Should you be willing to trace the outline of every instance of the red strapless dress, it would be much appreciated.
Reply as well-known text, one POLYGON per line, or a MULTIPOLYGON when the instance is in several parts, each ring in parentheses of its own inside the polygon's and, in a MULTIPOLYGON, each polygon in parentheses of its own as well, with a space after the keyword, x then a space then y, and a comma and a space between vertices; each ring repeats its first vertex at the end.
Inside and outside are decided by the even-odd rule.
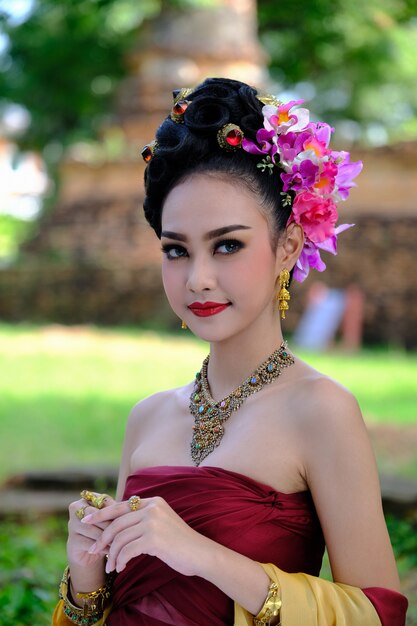
MULTIPOLYGON (((159 466, 142 469, 128 477, 124 495, 124 500, 135 494, 145 497, 161 496, 193 529, 227 547, 262 563, 272 563, 288 573, 303 572, 317 577, 320 571, 324 549, 324 540, 310 491, 287 494, 281 493, 268 486, 236 472, 214 467, 159 466)), ((234 602, 214 585, 199 577, 191 577, 180 574, 155 557, 144 555, 131 560, 123 571, 115 578, 112 609, 105 626, 231 626, 234 619, 234 602)), ((378 589, 370 591, 369 597, 377 609, 381 599, 378 589)), ((392 611, 392 595, 387 606, 392 611)), ((396 625, 404 622, 394 621, 396 625)))

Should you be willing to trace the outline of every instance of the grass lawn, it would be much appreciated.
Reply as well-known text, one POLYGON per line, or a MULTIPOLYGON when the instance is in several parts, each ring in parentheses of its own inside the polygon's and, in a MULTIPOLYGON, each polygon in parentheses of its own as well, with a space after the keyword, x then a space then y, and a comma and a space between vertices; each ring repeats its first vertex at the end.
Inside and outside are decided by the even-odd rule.
MULTIPOLYGON (((171 335, 139 330, 111 330, 82 327, 69 328, 58 326, 39 327, 0 325, 0 478, 30 468, 50 468, 83 465, 116 465, 119 459, 127 415, 137 401, 156 391, 184 384, 193 377, 207 351, 207 346, 187 333, 171 335)), ((346 385, 358 398, 367 421, 391 422, 398 424, 417 424, 417 354, 378 349, 351 355, 336 352, 325 354, 299 354, 310 364, 346 385)))

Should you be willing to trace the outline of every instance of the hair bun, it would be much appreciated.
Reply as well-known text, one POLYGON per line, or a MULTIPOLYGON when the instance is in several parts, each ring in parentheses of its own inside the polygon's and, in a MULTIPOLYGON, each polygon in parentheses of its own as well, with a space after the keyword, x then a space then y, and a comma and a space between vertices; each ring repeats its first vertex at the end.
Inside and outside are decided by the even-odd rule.
MULTIPOLYGON (((246 138, 255 140, 257 130, 263 125, 262 104, 256 97, 257 90, 239 81, 220 78, 209 78, 184 97, 189 102, 181 121, 174 121, 169 114, 156 133, 157 148, 145 171, 146 196, 144 202, 145 216, 155 231, 160 237, 163 206, 166 198, 173 187, 192 173, 205 172, 227 174, 228 178, 243 181, 251 191, 258 193, 261 201, 265 201, 274 206, 281 207, 281 195, 282 184, 278 174, 274 176, 264 176, 257 166, 259 159, 243 150, 237 150, 232 153, 219 146, 217 135, 218 131, 229 122, 240 126, 246 138)), ((174 99, 178 98, 182 90, 174 90, 174 99)), ((281 219, 286 221, 288 217, 286 209, 281 219)))
POLYGON ((230 110, 227 105, 227 101, 218 100, 213 97, 201 96, 193 99, 184 114, 184 121, 190 131, 200 133, 205 131, 212 132, 230 121, 230 110))

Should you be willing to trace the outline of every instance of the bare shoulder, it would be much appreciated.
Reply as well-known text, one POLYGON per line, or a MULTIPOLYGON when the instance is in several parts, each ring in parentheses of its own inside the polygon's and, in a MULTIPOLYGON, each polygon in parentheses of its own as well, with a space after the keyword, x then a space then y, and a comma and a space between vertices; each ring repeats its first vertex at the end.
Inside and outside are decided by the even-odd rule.
POLYGON ((176 406, 181 407, 188 401, 192 387, 191 383, 188 385, 158 392, 147 397, 138 402, 132 409, 129 415, 127 427, 128 431, 140 428, 141 424, 145 424, 149 421, 152 420, 168 406, 172 408, 176 406))
POLYGON ((148 432, 154 430, 155 423, 168 412, 167 409, 174 410, 183 406, 188 393, 189 398, 191 388, 191 384, 184 387, 176 388, 160 392, 153 394, 138 402, 131 410, 127 423, 124 443, 120 467, 117 494, 117 499, 121 499, 124 492, 126 480, 132 469, 132 456, 141 440, 145 440, 148 432))
POLYGON ((333 432, 337 430, 345 431, 354 428, 364 429, 363 418, 356 398, 347 388, 333 379, 321 373, 302 361, 297 360, 297 367, 292 383, 294 387, 295 405, 295 410, 304 434, 308 432, 312 437, 316 433, 321 437, 324 431, 333 432))
POLYGON ((304 363, 297 361, 297 370, 292 382, 294 411, 296 434, 305 478, 310 485, 318 472, 332 471, 332 465, 338 463, 345 458, 356 459, 358 466, 363 468, 371 466, 374 462, 373 453, 365 423, 357 399, 346 387, 304 363))

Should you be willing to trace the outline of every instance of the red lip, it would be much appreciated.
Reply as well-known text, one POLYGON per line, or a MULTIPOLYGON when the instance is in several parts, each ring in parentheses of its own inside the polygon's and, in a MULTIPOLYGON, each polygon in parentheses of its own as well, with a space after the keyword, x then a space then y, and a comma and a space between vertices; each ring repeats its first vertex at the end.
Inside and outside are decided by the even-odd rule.
POLYGON ((218 314, 227 308, 231 304, 229 303, 206 302, 204 303, 195 302, 187 306, 196 316, 201 317, 206 317, 218 314))

